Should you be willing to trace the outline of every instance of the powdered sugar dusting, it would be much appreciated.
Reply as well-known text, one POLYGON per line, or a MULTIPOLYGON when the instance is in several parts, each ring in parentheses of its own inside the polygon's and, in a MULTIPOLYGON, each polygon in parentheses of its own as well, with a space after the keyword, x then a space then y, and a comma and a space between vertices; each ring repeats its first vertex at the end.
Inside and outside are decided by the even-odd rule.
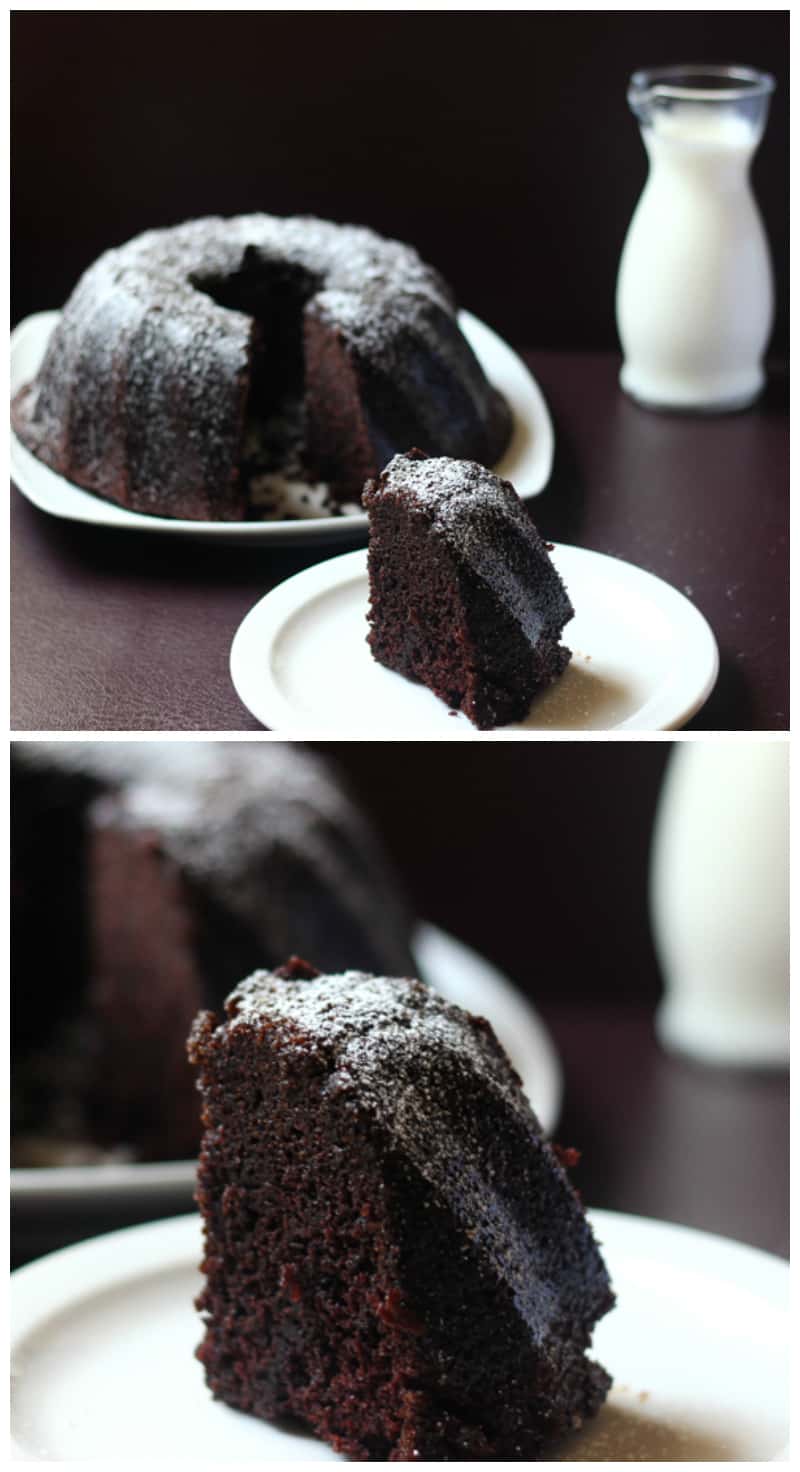
MULTIPOLYGON (((90 490, 150 514, 225 520, 247 516, 247 466, 240 476, 246 407, 260 322, 257 301, 290 288, 299 341, 301 310, 325 318, 383 381, 378 400, 391 383, 393 406, 386 425, 377 416, 375 456, 379 464, 398 445, 420 440, 431 448, 495 459, 508 439, 509 416, 458 327, 455 301, 447 284, 411 247, 362 228, 305 217, 251 215, 225 219, 213 217, 143 234, 100 257, 80 280, 51 339, 37 379, 14 400, 14 426, 25 444, 52 468, 90 490)), ((268 487, 269 510, 256 509, 256 517, 312 515, 303 499, 268 487)), ((315 513, 326 510, 315 485, 315 513)))
MULTIPOLYGON (((343 1087, 353 1080, 361 1091, 384 1093, 387 1080, 392 1080, 393 1103, 409 1058, 419 1061, 426 1051, 446 1055, 490 1085, 516 1112, 533 1119, 518 1079, 489 1026, 443 998, 417 979, 377 977, 356 971, 291 980, 271 972, 259 971, 237 985, 225 1004, 231 1030, 242 1025, 285 1024, 289 1037, 293 1031, 326 1051, 331 1069, 331 1087, 343 1087), (396 1054, 399 1073, 386 1065, 396 1054)), ((393 1128, 404 1137, 415 1113, 411 1099, 407 1099, 404 1109, 392 1113, 393 1128)), ((419 1088, 424 1087, 424 1069, 415 1066, 419 1088)))
POLYGON ((520 526, 531 523, 513 486, 476 462, 441 456, 421 456, 406 453, 396 455, 385 468, 379 480, 379 491, 401 489, 410 493, 418 504, 425 507, 435 519, 464 534, 463 520, 467 511, 485 511, 509 516, 520 526))
MULTIPOLYGON (((228 1031, 266 1025, 278 1048, 322 1051, 329 1071, 325 1088, 351 1101, 383 1127, 390 1147, 397 1147, 460 1219, 469 1238, 481 1246, 516 1296, 521 1312, 540 1323, 556 1308, 556 1292, 548 1281, 537 1281, 532 1292, 530 1245, 511 1201, 507 1201, 495 1176, 492 1132, 486 1130, 486 1113, 515 1121, 521 1149, 541 1148, 541 1129, 523 1094, 518 1079, 487 1024, 447 1002, 417 980, 374 977, 353 971, 307 979, 290 979, 260 971, 241 983, 227 1000, 228 1031)), ((546 1169, 564 1175, 552 1159, 546 1169)))
POLYGON ((364 504, 368 509, 385 497, 398 497, 407 505, 416 505, 429 518, 432 535, 443 538, 520 625, 532 645, 543 637, 557 640, 574 611, 545 545, 512 485, 476 462, 446 457, 427 457, 414 452, 396 455, 365 493, 364 504))

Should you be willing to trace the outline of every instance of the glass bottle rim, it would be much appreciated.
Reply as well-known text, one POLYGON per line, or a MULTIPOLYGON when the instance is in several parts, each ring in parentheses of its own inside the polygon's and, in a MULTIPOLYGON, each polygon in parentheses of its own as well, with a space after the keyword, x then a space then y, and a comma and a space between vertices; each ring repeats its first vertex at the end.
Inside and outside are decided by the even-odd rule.
POLYGON ((772 75, 750 67, 734 65, 691 64, 639 69, 631 75, 627 94, 629 103, 634 106, 656 98, 695 102, 731 102, 759 96, 768 96, 775 90, 776 82, 772 75))

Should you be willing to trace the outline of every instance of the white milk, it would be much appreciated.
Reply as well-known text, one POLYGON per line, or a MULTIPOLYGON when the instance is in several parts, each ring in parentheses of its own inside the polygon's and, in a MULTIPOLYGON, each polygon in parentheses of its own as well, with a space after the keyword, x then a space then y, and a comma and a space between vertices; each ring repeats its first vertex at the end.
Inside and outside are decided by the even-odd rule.
POLYGON ((707 410, 743 407, 757 395, 764 383, 762 360, 773 320, 773 286, 767 240, 749 182, 749 166, 763 129, 755 120, 736 112, 729 102, 678 102, 668 110, 656 107, 643 120, 642 132, 650 163, 649 177, 632 219, 622 255, 617 287, 617 322, 625 359, 620 382, 633 397, 655 407, 707 410))
POLYGON ((685 742, 674 748, 660 801, 654 833, 651 875, 651 910, 654 935, 666 990, 657 1018, 658 1035, 666 1046, 711 1062, 764 1066, 787 1064, 789 1052, 789 772, 787 742, 726 742, 685 742))

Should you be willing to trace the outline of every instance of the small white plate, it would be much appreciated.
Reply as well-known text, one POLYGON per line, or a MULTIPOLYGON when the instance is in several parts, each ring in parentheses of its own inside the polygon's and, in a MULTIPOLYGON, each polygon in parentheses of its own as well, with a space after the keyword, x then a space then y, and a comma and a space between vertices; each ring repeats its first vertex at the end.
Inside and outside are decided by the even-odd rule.
POLYGON ((563 677, 534 701, 526 721, 495 732, 478 732, 461 712, 455 715, 427 689, 390 671, 372 659, 366 640, 368 595, 367 552, 360 550, 322 562, 281 583, 250 610, 234 636, 230 658, 231 679, 242 702, 266 727, 292 736, 450 739, 545 734, 558 730, 667 730, 682 727, 706 700, 717 678, 718 654, 715 638, 701 613, 675 588, 629 563, 583 549, 558 544, 552 554, 577 613, 563 635, 574 656, 563 677))
MULTIPOLYGON (((199 1288, 200 1226, 194 1215, 111 1233, 46 1257, 12 1275, 12 1456, 21 1460, 316 1462, 338 1460, 332 1450, 312 1437, 260 1422, 212 1400, 193 1352, 202 1332, 191 1303, 199 1288)), ((783 1461, 788 1438, 789 1272, 785 1262, 735 1242, 667 1224, 600 1211, 590 1213, 617 1293, 618 1305, 598 1326, 592 1351, 613 1376, 614 1386, 602 1412, 559 1452, 564 1461, 783 1461)))
MULTIPOLYGON (((521 1078, 528 1097, 546 1133, 551 1134, 559 1116, 562 1092, 562 1077, 557 1055, 545 1026, 532 1005, 517 987, 479 954, 431 924, 420 924, 415 931, 412 948, 421 977, 449 1000, 489 1018, 521 1078)), ((150 1201, 150 1211, 191 1205, 196 1173, 196 1161, 175 1161, 160 1163, 116 1163, 11 1170, 11 1192, 15 1208, 40 1214, 73 1206, 104 1209, 150 1201)))
MULTIPOLYGON (((251 545, 267 543, 336 543, 366 532, 366 514, 266 522, 200 522, 156 517, 128 510, 80 488, 60 476, 31 454, 11 433, 11 475, 19 490, 39 509, 61 518, 94 524, 251 545)), ((460 326, 489 379, 504 394, 513 414, 513 436, 496 471, 513 482, 520 496, 531 497, 541 493, 550 478, 554 448, 553 427, 542 392, 522 360, 497 334, 467 311, 459 313, 460 326)), ((27 318, 16 327, 11 338, 10 388, 12 396, 35 376, 60 313, 46 311, 27 318)))

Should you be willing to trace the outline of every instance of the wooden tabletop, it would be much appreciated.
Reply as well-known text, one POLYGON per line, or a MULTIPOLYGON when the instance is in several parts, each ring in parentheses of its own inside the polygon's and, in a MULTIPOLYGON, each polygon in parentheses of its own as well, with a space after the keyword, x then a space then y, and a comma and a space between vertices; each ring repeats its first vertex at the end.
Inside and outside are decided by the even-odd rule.
MULTIPOLYGON (((650 1010, 642 1007, 547 1007, 542 1010, 562 1062, 565 1086, 562 1112, 555 1138, 582 1153, 573 1177, 587 1205, 677 1222, 736 1239, 788 1257, 788 1080, 785 1072, 763 1073, 703 1066, 665 1055, 655 1041, 650 1010)), ((12 1260, 15 1266, 90 1235, 193 1209, 189 1187, 180 1192, 116 1202, 99 1195, 91 1204, 79 1201, 59 1206, 16 1203, 12 1208, 12 1260)))
MULTIPOLYGON (((709 418, 648 413, 634 405, 617 389, 618 359, 610 354, 533 352, 525 355, 548 398, 555 424, 557 448, 552 482, 530 508, 543 535, 630 560, 686 592, 708 619, 720 644, 721 670, 718 686, 690 729, 786 729, 788 725, 788 392, 785 374, 774 374, 761 404, 747 413, 709 418)), ((231 639, 244 614, 267 590, 322 555, 336 555, 355 543, 314 550, 212 546, 57 521, 35 510, 14 490, 12 494, 12 616, 11 725, 13 730, 171 730, 246 731, 261 729, 234 694, 227 669, 231 639)))

